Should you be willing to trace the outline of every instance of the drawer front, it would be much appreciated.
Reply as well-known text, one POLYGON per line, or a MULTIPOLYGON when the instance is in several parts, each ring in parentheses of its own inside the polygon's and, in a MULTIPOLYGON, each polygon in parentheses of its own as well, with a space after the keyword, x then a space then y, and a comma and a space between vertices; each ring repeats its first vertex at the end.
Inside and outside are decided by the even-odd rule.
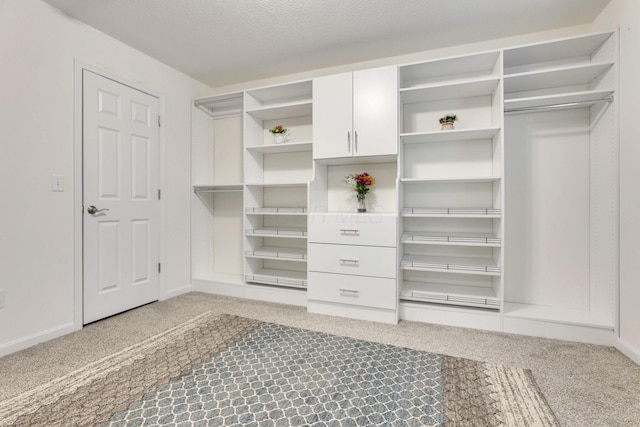
POLYGON ((343 244, 381 246, 395 247, 397 243, 397 218, 393 216, 384 216, 372 214, 313 214, 309 215, 308 230, 308 242, 343 244))
POLYGON ((363 246, 336 245, 326 244, 308 243, 308 269, 310 271, 389 278, 397 278, 396 248, 363 246))
POLYGON ((329 302, 395 310, 397 301, 396 280, 392 279, 372 277, 358 277, 325 273, 309 272, 307 294, 309 300, 315 300, 329 302))

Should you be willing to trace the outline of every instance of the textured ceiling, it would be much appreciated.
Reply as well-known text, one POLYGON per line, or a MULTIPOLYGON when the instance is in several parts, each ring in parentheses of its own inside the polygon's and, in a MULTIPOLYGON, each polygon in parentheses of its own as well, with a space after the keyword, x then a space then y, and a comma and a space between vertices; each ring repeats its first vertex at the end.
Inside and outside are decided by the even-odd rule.
POLYGON ((590 23, 610 0, 44 0, 70 15, 155 58, 213 87, 338 65, 539 31, 590 23))

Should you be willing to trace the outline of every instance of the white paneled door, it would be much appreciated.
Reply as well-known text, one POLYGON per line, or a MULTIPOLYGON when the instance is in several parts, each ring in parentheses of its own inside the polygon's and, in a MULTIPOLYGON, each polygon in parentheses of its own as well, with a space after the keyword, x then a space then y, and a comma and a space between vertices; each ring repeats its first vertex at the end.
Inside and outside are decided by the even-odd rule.
POLYGON ((159 293, 159 239, 160 227, 158 98, 84 69, 83 74, 83 204, 84 208, 83 229, 83 319, 86 324, 156 300, 159 293))

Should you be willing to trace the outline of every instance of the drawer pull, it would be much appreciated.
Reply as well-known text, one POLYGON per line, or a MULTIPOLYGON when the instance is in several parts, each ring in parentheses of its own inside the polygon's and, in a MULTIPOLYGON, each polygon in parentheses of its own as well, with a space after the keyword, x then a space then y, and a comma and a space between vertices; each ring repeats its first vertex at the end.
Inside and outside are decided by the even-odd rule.
POLYGON ((340 293, 346 293, 356 295, 360 292, 359 291, 351 289, 347 289, 341 288, 343 289, 339 289, 340 293))
POLYGON ((352 259, 339 259, 340 263, 343 265, 347 265, 358 266, 359 262, 358 260, 352 259))
POLYGON ((359 230, 357 229, 340 229, 341 236, 342 235, 359 235, 359 230))

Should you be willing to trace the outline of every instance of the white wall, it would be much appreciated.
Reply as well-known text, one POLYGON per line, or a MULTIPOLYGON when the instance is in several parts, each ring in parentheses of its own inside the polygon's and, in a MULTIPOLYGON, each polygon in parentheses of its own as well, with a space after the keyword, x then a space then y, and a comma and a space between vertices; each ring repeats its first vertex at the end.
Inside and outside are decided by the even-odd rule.
POLYGON ((164 213, 165 217, 162 295, 172 295, 190 283, 190 100, 212 92, 206 86, 94 29, 72 19, 40 0, 0 0, 0 184, 0 288, 5 290, 5 308, 0 308, 0 355, 38 341, 42 335, 47 338, 71 331, 81 320, 74 317, 74 196, 73 184, 74 168, 74 57, 110 71, 126 79, 135 80, 164 96, 164 213), (65 191, 57 194, 50 191, 51 174, 64 174, 65 191))
POLYGON ((620 74, 619 79, 620 135, 620 263, 619 278, 620 282, 619 331, 621 344, 619 348, 640 364, 640 192, 638 188, 640 181, 640 122, 638 115, 640 111, 640 56, 639 52, 640 40, 640 3, 636 0, 613 0, 593 23, 594 29, 620 27, 620 74))

